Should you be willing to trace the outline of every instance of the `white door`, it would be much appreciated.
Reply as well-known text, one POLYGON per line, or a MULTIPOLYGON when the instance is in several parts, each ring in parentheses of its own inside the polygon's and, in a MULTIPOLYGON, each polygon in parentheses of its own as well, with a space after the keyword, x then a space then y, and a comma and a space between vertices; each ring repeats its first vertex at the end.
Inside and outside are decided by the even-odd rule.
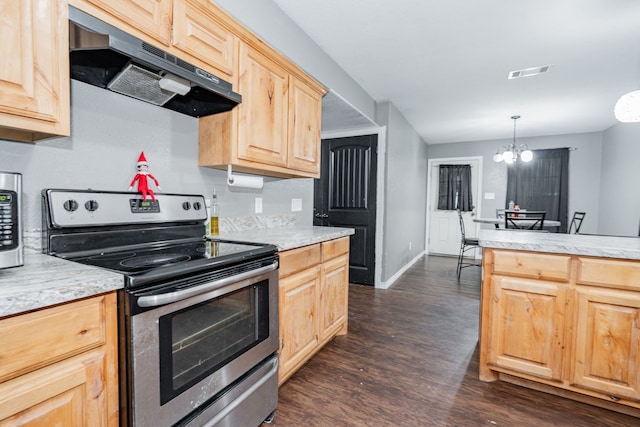
MULTIPOLYGON (((448 211, 437 209, 439 180, 439 166, 446 164, 470 164, 472 175, 471 179, 473 203, 475 207, 474 212, 463 212, 462 214, 465 225, 465 232, 467 237, 476 237, 479 228, 477 223, 473 223, 473 215, 479 210, 480 198, 482 158, 464 158, 432 159, 429 162, 430 166, 428 206, 428 249, 430 254, 459 255, 461 235, 458 215, 455 210, 448 211)), ((467 252, 467 256, 471 256, 472 252, 467 252)), ((479 256, 479 250, 475 257, 479 256)))

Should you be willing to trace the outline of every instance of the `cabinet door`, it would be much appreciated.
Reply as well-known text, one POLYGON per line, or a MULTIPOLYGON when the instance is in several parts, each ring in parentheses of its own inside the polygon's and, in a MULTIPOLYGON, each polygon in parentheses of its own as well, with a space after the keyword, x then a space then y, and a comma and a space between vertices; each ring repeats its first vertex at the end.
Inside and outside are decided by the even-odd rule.
POLYGON ((580 288, 578 292, 578 312, 576 329, 575 356, 574 370, 572 381, 575 385, 602 392, 614 398, 624 398, 640 400, 640 296, 636 293, 604 289, 580 288))
POLYGON ((314 174, 319 178, 320 169, 321 119, 322 99, 321 95, 299 80, 291 75, 289 89, 288 137, 288 168, 308 172, 314 174))
POLYGON ((322 341, 330 337, 344 327, 346 333, 346 324, 348 316, 348 289, 349 267, 349 259, 348 255, 343 255, 339 257, 327 262, 322 265, 322 276, 319 309, 320 307, 320 340, 322 341))
POLYGON ((316 349, 318 342, 318 297, 320 282, 320 267, 317 266, 280 280, 279 287, 280 296, 279 301, 280 312, 279 316, 280 326, 280 378, 284 378, 292 370, 304 361, 306 357, 316 349))
POLYGON ((287 137, 288 73, 274 62, 248 45, 241 43, 240 48, 240 64, 239 91, 243 97, 243 102, 237 107, 239 114, 237 155, 239 159, 278 166, 287 166, 287 137))
POLYGON ((67 3, 63 0, 21 0, 21 1, 0 1, 0 14, 2 18, 0 25, 0 55, 4 64, 0 67, 0 127, 15 129, 1 132, 0 136, 21 141, 31 141, 54 135, 69 135, 70 129, 69 69, 68 13, 67 3))
MULTIPOLYGON (((171 28, 172 0, 70 0, 70 4, 75 5, 84 10, 81 3, 89 3, 116 18, 124 24, 133 28, 158 41, 167 46, 171 44, 171 28)), ((117 27, 122 28, 122 25, 114 25, 117 27)), ((93 11, 87 11, 89 14, 93 11)), ((104 18, 97 15, 98 18, 104 18)))
MULTIPOLYGON (((198 0, 175 0, 174 4, 173 25, 173 45, 192 56, 196 62, 202 61, 218 70, 223 72, 228 77, 233 76, 234 66, 234 54, 235 38, 231 32, 221 26, 216 20, 211 9, 212 5, 208 1, 198 0)), ((217 70, 214 74, 218 74, 217 70)))
POLYGON ((499 367, 524 373, 550 380, 561 380, 562 372, 567 288, 556 283, 501 276, 493 276, 492 281, 491 316, 491 338, 489 363, 499 367))
POLYGON ((0 384, 0 424, 15 426, 98 426, 117 425, 117 416, 110 419, 107 400, 110 396, 107 390, 108 386, 105 380, 106 355, 101 350, 95 350, 60 362, 0 384))

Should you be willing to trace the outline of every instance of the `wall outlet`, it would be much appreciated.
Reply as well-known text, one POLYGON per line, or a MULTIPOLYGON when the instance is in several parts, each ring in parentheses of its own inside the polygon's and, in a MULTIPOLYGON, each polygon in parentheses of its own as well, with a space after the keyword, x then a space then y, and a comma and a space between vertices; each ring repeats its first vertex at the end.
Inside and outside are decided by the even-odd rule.
POLYGON ((262 213, 263 211, 263 209, 262 198, 257 197, 256 199, 255 197, 255 213, 262 213))
POLYGON ((413 250, 412 249, 412 242, 409 242, 409 251, 413 250))
POLYGON ((302 199, 293 198, 292 200, 291 198, 291 212, 297 212, 302 211, 302 199))

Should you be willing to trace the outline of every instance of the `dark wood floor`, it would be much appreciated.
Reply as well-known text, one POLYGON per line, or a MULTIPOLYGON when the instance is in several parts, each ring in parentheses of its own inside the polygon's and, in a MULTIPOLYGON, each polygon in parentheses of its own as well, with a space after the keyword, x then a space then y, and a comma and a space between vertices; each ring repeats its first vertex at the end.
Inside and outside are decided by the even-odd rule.
POLYGON ((318 353, 280 388, 278 410, 271 426, 589 426, 640 426, 640 419, 544 393, 501 382, 485 383, 478 379, 478 326, 480 269, 473 267, 463 270, 460 285, 455 278, 455 258, 430 256, 420 260, 386 291, 362 285, 350 285, 349 318, 349 334, 337 337, 318 353))

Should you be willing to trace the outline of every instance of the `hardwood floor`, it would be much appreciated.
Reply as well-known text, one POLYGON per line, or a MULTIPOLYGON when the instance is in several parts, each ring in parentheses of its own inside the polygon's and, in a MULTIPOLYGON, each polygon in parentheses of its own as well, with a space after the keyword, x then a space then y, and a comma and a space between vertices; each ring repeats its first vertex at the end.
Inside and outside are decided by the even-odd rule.
POLYGON ((337 337, 318 353, 280 388, 278 409, 271 426, 572 426, 640 426, 640 419, 615 412, 502 382, 486 383, 478 379, 478 335, 480 268, 463 269, 460 284, 455 280, 456 258, 429 256, 420 260, 387 290, 351 284, 349 298, 349 334, 337 337))

